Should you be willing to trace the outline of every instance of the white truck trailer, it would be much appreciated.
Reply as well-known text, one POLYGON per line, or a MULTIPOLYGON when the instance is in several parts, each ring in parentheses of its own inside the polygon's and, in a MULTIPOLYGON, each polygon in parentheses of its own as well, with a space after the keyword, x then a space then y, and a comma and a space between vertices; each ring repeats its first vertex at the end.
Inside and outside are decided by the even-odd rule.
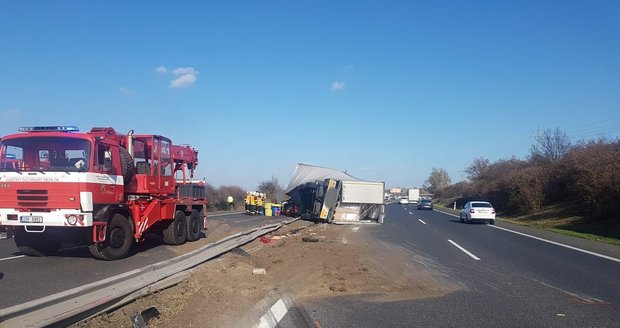
POLYGON ((410 188, 408 191, 408 195, 409 203, 418 203, 420 198, 420 189, 418 188, 410 188))
POLYGON ((381 182, 373 182, 361 180, 343 172, 328 168, 309 165, 299 163, 291 179, 287 192, 296 206, 300 216, 305 219, 310 219, 334 223, 365 223, 369 222, 382 223, 384 217, 385 207, 384 192, 385 184, 381 182))

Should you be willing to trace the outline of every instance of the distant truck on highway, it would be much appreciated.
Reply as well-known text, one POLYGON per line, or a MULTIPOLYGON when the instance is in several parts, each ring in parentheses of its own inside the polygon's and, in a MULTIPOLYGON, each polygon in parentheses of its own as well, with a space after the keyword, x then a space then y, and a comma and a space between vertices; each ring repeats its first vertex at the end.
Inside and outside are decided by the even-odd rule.
POLYGON ((2 137, 0 144, 0 227, 7 228, 22 254, 33 256, 46 256, 55 253, 63 243, 86 243, 92 255, 98 259, 113 260, 125 257, 130 253, 134 243, 142 241, 147 233, 161 234, 165 244, 176 245, 199 239, 201 230, 206 227, 206 200, 204 185, 190 183, 198 161, 196 149, 186 145, 181 146, 173 145, 169 138, 158 135, 134 135, 132 131, 125 135, 118 133, 112 128, 92 128, 88 133, 79 133, 77 128, 72 126, 20 127, 20 133, 2 137))
POLYGON ((408 197, 409 203, 418 203, 420 199, 420 189, 418 188, 412 188, 408 190, 408 197))

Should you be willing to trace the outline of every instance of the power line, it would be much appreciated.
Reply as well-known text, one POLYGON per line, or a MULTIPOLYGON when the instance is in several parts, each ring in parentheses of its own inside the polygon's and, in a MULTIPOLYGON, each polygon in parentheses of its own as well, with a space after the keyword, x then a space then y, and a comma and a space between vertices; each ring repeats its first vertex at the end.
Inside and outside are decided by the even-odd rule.
POLYGON ((610 136, 617 134, 620 134, 620 129, 616 130, 614 130, 605 132, 589 133, 573 136, 572 137, 572 138, 577 139, 583 138, 601 136, 599 137, 610 136))
POLYGON ((590 132, 592 131, 605 129, 612 128, 620 128, 620 123, 616 123, 614 124, 605 125, 599 126, 595 126, 587 128, 576 130, 572 130, 574 131, 567 132, 567 134, 573 134, 590 132))
POLYGON ((571 131, 583 129, 585 127, 589 127, 602 123, 608 123, 612 121, 619 120, 620 120, 620 116, 616 117, 614 117, 599 121, 590 122, 584 123, 569 127, 566 128, 566 131, 571 131))

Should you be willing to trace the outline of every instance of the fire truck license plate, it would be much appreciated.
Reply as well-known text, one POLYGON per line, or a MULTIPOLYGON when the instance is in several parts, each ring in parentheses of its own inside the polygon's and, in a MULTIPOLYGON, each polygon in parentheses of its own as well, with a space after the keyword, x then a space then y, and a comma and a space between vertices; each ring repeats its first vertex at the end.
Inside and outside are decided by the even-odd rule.
POLYGON ((41 216, 21 216, 20 218, 20 222, 23 223, 43 223, 43 217, 41 216))

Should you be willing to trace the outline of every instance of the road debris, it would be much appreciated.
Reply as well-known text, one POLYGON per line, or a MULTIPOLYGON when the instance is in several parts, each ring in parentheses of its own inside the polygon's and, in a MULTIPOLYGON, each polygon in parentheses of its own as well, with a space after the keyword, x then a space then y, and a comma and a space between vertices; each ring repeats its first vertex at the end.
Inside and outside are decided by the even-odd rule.
POLYGON ((158 317, 160 314, 159 310, 156 307, 152 306, 138 313, 131 317, 132 327, 135 328, 143 328, 147 327, 149 321, 154 318, 158 317))
POLYGON ((307 242, 317 242, 325 240, 325 236, 320 236, 312 235, 310 236, 306 236, 302 237, 302 241, 307 242))
POLYGON ((330 290, 336 292, 346 292, 347 290, 347 289, 344 283, 334 283, 336 284, 331 284, 329 287, 330 290))
POLYGON ((250 254, 244 250, 238 247, 235 248, 230 251, 230 252, 244 257, 250 257, 250 254))
POLYGON ((253 268, 252 274, 255 275, 266 275, 266 269, 262 268, 255 268, 254 270, 253 268))

